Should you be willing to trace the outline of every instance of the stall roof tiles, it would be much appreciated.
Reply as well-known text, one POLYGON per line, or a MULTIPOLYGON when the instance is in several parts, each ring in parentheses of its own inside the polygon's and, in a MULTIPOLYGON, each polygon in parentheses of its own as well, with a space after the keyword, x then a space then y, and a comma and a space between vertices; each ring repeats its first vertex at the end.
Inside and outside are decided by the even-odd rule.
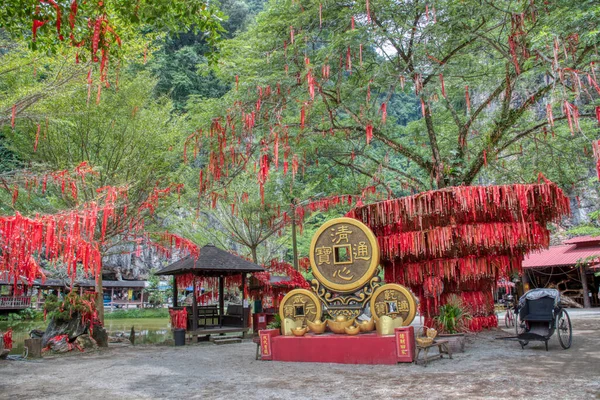
POLYGON ((524 258, 523 265, 524 268, 543 268, 563 266, 574 266, 582 260, 591 257, 600 257, 600 244, 596 246, 588 246, 590 245, 581 246, 574 244, 563 244, 565 245, 553 246, 538 253, 531 253, 524 258))
POLYGON ((191 255, 181 259, 157 272, 156 275, 178 275, 186 273, 193 273, 198 275, 211 276, 227 275, 248 272, 262 272, 265 270, 258 265, 209 244, 201 248, 199 254, 198 259, 191 255))

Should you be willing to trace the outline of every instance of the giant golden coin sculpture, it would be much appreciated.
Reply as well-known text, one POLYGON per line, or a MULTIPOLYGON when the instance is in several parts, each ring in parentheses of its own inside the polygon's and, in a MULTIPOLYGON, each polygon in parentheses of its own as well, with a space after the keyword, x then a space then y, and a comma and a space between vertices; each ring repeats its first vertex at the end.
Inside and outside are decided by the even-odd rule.
POLYGON ((376 322, 378 322, 382 316, 387 316, 393 319, 402 318, 403 326, 409 326, 414 319, 416 314, 416 302, 414 297, 410 291, 403 286, 396 284, 386 284, 377 288, 370 301, 370 310, 376 322))
MULTIPOLYGON (((314 322, 321 318, 322 309, 339 324, 353 319, 362 314, 370 301, 371 312, 375 321, 379 321, 380 317, 384 315, 392 319, 401 318, 405 326, 411 324, 416 312, 416 305, 413 296, 409 290, 399 285, 380 285, 379 270, 380 252, 376 238, 369 228, 360 221, 350 218, 337 218, 327 222, 320 227, 312 238, 309 257, 314 279, 312 283, 313 292, 305 289, 296 289, 287 294, 280 303, 280 315, 284 334, 291 334, 292 330, 306 325, 306 321, 314 322)), ((372 321, 364 327, 373 325, 372 321)), ((352 333, 357 333, 351 328, 352 333)))

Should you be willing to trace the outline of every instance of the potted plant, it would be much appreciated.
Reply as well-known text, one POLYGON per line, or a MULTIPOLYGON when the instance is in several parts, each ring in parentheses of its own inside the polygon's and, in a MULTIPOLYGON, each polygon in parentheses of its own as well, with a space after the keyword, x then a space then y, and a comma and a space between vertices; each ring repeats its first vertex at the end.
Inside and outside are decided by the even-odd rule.
POLYGON ((471 318, 471 316, 464 305, 461 299, 455 295, 450 295, 448 299, 447 303, 440 307, 439 314, 435 319, 437 326, 440 333, 437 337, 441 340, 448 340, 450 348, 452 352, 464 352, 465 339, 464 334, 468 329, 468 323, 471 318))

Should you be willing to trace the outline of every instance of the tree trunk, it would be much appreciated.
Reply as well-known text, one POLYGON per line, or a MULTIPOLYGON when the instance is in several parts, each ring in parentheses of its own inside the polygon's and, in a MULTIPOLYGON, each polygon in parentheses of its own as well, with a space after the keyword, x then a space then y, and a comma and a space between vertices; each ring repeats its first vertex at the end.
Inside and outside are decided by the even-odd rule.
POLYGON ((293 257, 293 265, 295 270, 299 272, 298 259, 297 243, 296 228, 296 214, 295 205, 292 205, 291 212, 291 225, 292 235, 293 257))
POLYGON ((591 303, 589 294, 589 290, 587 282, 587 274, 586 276, 587 266, 585 265, 581 265, 579 269, 580 274, 581 278, 583 297, 583 302, 584 308, 591 308, 591 303))
POLYGON ((96 309, 98 314, 98 318, 104 327, 104 314, 103 291, 103 285, 102 274, 100 273, 97 278, 96 282, 96 286, 95 290, 97 294, 96 299, 96 309))
POLYGON ((256 246, 250 248, 251 250, 252 258, 254 263, 257 264, 258 264, 257 255, 257 250, 256 246))

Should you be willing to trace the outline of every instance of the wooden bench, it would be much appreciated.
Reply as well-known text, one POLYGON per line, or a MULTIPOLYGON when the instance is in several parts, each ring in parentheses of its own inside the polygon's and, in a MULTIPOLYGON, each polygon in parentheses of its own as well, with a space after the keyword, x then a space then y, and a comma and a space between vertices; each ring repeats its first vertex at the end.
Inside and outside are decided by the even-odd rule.
POLYGON ((250 307, 243 308, 242 304, 231 304, 228 305, 226 314, 223 317, 223 326, 241 327, 245 327, 244 322, 248 323, 250 307))
MULTIPOLYGON (((209 306, 198 306, 197 312, 198 314, 198 327, 214 327, 219 326, 219 311, 217 305, 211 305, 209 306)), ((188 330, 191 330, 192 328, 193 311, 191 306, 186 306, 188 319, 188 330)))
POLYGON ((429 345, 423 346, 417 344, 416 347, 417 351, 414 362, 416 365, 422 364, 427 367, 428 360, 429 361, 443 358, 443 354, 447 354, 450 360, 452 358, 452 354, 448 344, 448 340, 438 340, 429 345), (430 356, 428 355, 429 351, 433 347, 438 347, 438 353, 430 356), (424 357, 422 359, 418 359, 422 349, 424 353, 424 357))

